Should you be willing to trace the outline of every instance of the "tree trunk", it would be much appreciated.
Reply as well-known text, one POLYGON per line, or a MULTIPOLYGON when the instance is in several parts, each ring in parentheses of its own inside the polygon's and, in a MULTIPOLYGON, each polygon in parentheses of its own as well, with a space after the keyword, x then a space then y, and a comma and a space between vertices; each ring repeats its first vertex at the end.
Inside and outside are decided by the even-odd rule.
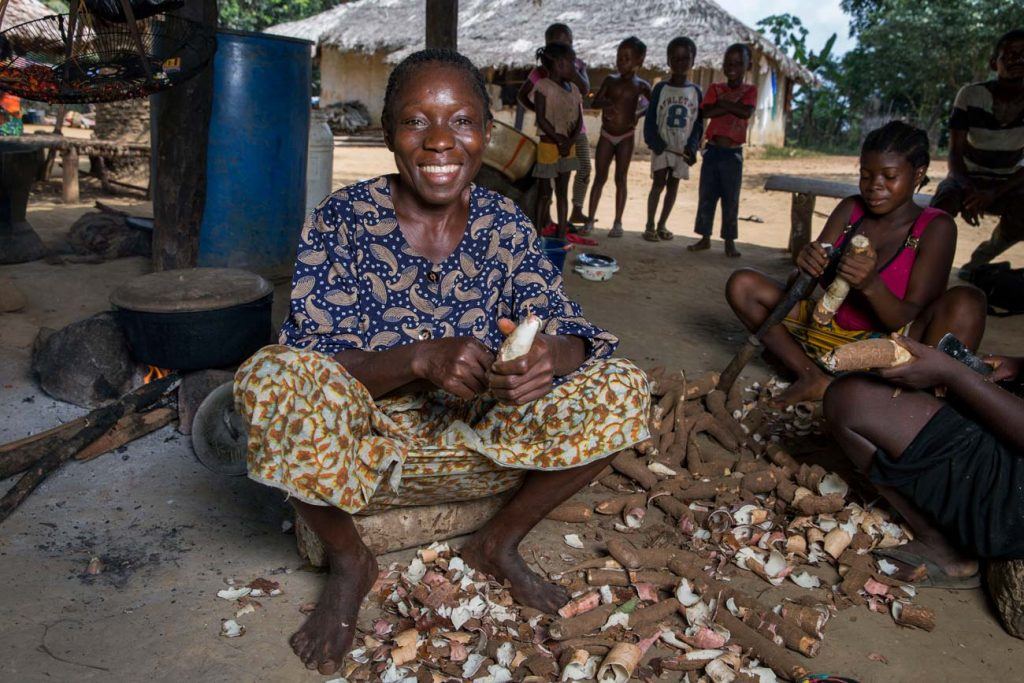
MULTIPOLYGON (((213 95, 212 59, 210 64, 195 77, 153 98, 153 115, 156 128, 155 152, 154 207, 153 268, 157 271, 195 266, 198 254, 199 232, 206 196, 206 164, 209 126, 213 95)), ((186 0, 185 6, 173 14, 215 27, 218 17, 216 0, 186 0)))

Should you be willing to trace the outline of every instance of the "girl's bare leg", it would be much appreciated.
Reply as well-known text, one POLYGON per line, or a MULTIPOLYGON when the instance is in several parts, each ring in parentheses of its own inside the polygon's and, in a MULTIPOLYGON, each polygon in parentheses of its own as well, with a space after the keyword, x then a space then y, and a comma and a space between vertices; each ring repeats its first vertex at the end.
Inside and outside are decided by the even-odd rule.
POLYGON ((568 213, 568 204, 569 200, 568 195, 569 189, 570 173, 561 173, 554 179, 558 225, 558 230, 557 234, 559 238, 564 239, 569 230, 568 213))
POLYGON ((635 141, 634 137, 630 136, 619 143, 614 149, 615 159, 615 176, 616 194, 615 223, 621 224, 627 198, 628 188, 628 169, 632 159, 635 141))
POLYGON ((551 184, 551 180, 546 178, 538 178, 537 208, 536 212, 537 220, 536 228, 540 233, 550 222, 551 184))
POLYGON ((987 311, 987 305, 984 293, 975 287, 967 285, 951 287, 937 299, 915 320, 910 329, 909 336, 928 345, 935 346, 946 333, 952 333, 971 350, 977 350, 985 330, 987 311))
POLYGON ((614 150, 613 146, 602 136, 597 143, 595 154, 595 165, 594 176, 590 191, 588 215, 590 220, 594 221, 605 183, 607 181, 614 150))
MULTIPOLYGON (((773 353, 796 377, 792 384, 776 399, 779 404, 790 404, 821 399, 832 378, 807 356, 803 349, 781 324, 768 331, 761 340, 766 349, 773 353)), ((741 321, 751 332, 755 331, 785 295, 784 285, 755 270, 749 269, 740 269, 731 274, 726 287, 727 301, 741 321)))

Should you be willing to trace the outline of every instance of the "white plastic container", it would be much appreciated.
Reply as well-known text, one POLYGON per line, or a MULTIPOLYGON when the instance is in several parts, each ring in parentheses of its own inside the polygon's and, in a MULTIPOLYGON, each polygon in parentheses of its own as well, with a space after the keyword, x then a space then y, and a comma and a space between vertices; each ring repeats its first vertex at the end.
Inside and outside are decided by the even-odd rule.
POLYGON ((333 189, 332 183, 334 143, 333 134, 327 123, 326 113, 320 110, 312 110, 311 115, 307 159, 306 213, 311 212, 333 189))

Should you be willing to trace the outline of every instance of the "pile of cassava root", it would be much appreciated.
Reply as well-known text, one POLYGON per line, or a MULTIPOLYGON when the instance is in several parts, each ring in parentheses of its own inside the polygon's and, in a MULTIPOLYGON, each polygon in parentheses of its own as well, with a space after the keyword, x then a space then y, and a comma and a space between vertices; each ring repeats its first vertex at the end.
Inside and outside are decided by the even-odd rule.
MULTIPOLYGON (((362 634, 344 672, 349 680, 377 680, 425 683, 462 679, 484 683, 595 680, 605 683, 656 679, 714 683, 795 680, 815 670, 813 657, 821 651, 826 624, 836 611, 855 605, 890 614, 897 624, 930 630, 936 625, 932 611, 912 603, 914 586, 891 578, 898 568, 868 551, 902 544, 910 534, 881 511, 848 501, 849 488, 839 476, 814 465, 800 464, 776 442, 783 422, 809 419, 813 411, 772 411, 766 400, 780 387, 777 382, 727 395, 715 390, 715 373, 692 378, 656 367, 649 371, 652 392, 651 439, 619 454, 592 486, 548 515, 563 525, 565 549, 544 548, 545 560, 561 557, 563 567, 553 571, 524 545, 526 560, 572 591, 572 600, 554 617, 517 605, 506 590, 465 565, 446 545, 434 544, 409 565, 391 565, 374 589, 385 615, 362 634)), ((813 431, 816 425, 804 424, 800 431, 813 431)))

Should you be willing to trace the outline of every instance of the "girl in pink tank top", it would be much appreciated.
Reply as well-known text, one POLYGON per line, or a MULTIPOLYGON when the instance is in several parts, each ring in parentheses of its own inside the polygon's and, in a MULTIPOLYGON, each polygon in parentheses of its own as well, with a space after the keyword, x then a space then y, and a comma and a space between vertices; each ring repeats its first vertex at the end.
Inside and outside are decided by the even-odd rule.
MULTIPOLYGON (((820 359, 839 345, 867 338, 888 336, 893 333, 909 334, 932 345, 957 321, 980 316, 981 323, 963 333, 977 344, 984 321, 984 303, 968 317, 956 308, 962 302, 973 306, 977 298, 946 288, 956 245, 956 225, 945 212, 915 205, 914 193, 925 181, 930 160, 927 133, 902 122, 892 122, 868 135, 861 150, 859 194, 843 200, 832 213, 818 239, 805 247, 797 256, 797 268, 814 276, 825 289, 840 275, 852 286, 849 294, 831 321, 822 325, 813 320, 814 298, 801 302, 780 325, 768 331, 761 341, 795 376, 795 381, 777 401, 783 403, 820 399, 831 380, 820 359), (855 233, 867 236, 874 250, 869 254, 857 254, 846 248, 855 233), (824 244, 831 244, 840 254, 830 263, 824 244)), ((787 285, 756 271, 745 269, 733 273, 727 286, 727 300, 748 329, 755 331, 785 294, 787 285)))
MULTIPOLYGON (((906 294, 921 238, 927 228, 935 217, 949 216, 941 210, 929 207, 924 209, 912 225, 910 232, 903 244, 892 258, 878 269, 878 277, 897 298, 902 299, 906 294)), ((858 290, 853 290, 836 313, 834 320, 841 329, 852 331, 874 331, 877 327, 870 304, 858 290)), ((852 210, 850 217, 850 226, 857 225, 865 213, 863 201, 856 197, 857 201, 852 210)), ((854 229, 844 231, 834 244, 834 248, 842 249, 844 244, 858 232, 854 229)), ((822 288, 827 288, 834 278, 834 273, 829 273, 821 279, 822 288)))

